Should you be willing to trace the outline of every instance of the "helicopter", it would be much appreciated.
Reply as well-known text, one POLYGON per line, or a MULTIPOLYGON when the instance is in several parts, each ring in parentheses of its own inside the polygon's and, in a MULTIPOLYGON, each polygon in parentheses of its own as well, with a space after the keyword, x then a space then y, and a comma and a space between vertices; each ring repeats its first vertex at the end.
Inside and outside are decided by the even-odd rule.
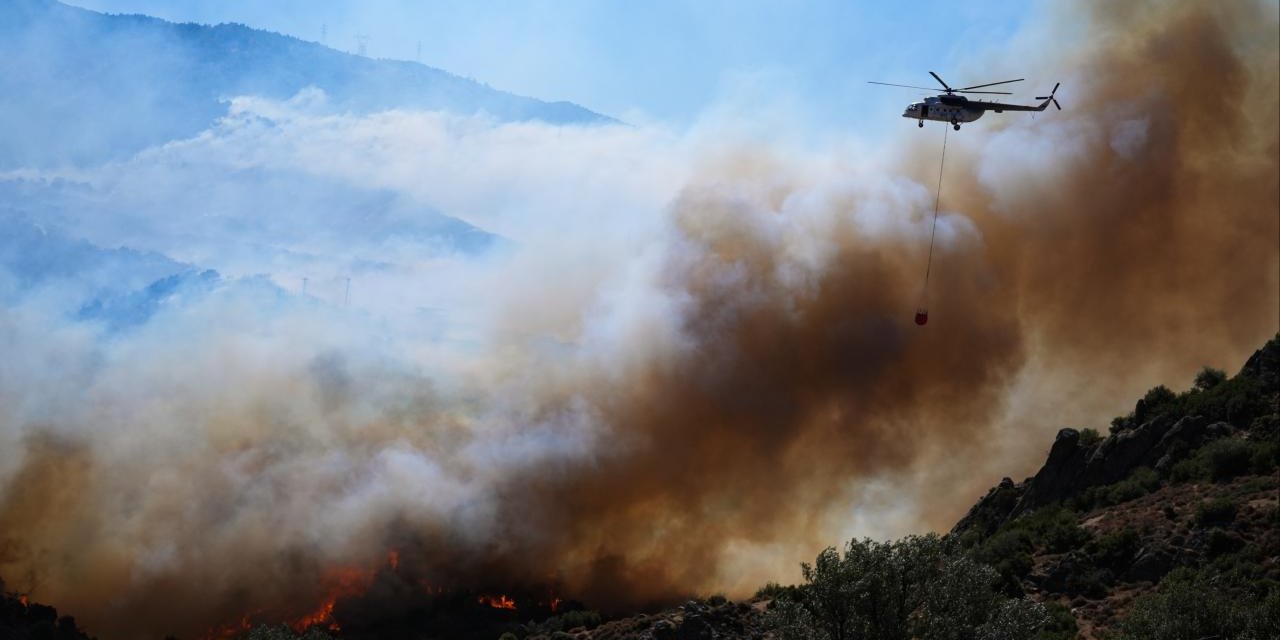
MULTIPOLYGON (((1054 96, 1061 83, 1056 83, 1049 95, 1035 97, 1043 102, 1036 106, 972 100, 960 94, 987 94, 1012 95, 1008 91, 974 91, 978 89, 1022 81, 1025 79, 1017 79, 976 85, 957 89, 950 86, 931 70, 929 74, 943 86, 944 93, 907 105, 902 117, 917 119, 919 127, 923 127, 925 120, 948 122, 958 131, 962 123, 975 121, 988 111, 999 113, 1006 111, 1044 111, 1051 102, 1061 111, 1061 107, 1054 96)), ((937 90, 932 88, 868 81, 872 84, 930 90, 937 90)))

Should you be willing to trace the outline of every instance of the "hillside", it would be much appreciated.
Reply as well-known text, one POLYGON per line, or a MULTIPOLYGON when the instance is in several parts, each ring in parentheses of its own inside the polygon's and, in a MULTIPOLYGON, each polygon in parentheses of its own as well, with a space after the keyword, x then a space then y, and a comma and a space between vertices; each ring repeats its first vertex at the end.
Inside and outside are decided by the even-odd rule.
MULTIPOLYGON (((998 588, 1010 597, 1028 596, 1044 606, 1044 622, 1034 636, 1013 633, 991 637, 1034 637, 1041 640, 1076 638, 1275 638, 1258 629, 1280 629, 1280 480, 1277 476, 1280 432, 1280 340, 1277 336, 1256 352, 1233 378, 1208 367, 1197 376, 1193 388, 1178 394, 1161 385, 1148 392, 1128 415, 1117 418, 1104 438, 1096 429, 1061 429, 1040 472, 1019 483, 1007 478, 989 491, 944 539, 954 556, 971 556, 993 568, 998 588)), ((569 630, 557 619, 515 634, 516 638, 600 640, 833 637, 821 629, 780 626, 777 601, 823 598, 820 579, 798 587, 767 586, 748 602, 694 601, 676 609, 569 630)), ((882 637, 870 631, 849 637, 882 637)), ((852 574, 851 582, 869 578, 852 574)))
POLYGON ((127 156, 143 148, 201 131, 226 112, 225 100, 235 95, 256 95, 283 100, 310 86, 323 89, 333 110, 362 112, 400 108, 442 110, 461 114, 484 113, 502 121, 538 120, 558 124, 610 122, 609 118, 568 102, 549 102, 507 93, 435 68, 411 62, 372 59, 341 52, 316 43, 235 24, 206 25, 174 23, 139 15, 107 15, 47 0, 8 0, 0 5, 0 121, 6 144, 0 150, 0 169, 91 162, 127 156))

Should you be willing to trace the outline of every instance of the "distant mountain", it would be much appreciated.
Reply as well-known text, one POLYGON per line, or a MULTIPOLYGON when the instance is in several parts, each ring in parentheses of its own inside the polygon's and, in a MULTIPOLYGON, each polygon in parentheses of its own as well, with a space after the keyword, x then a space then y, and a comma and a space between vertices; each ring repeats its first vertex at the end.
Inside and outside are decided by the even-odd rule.
POLYGON ((15 211, 0 207, 0 274, 7 276, 8 286, 0 291, 0 302, 5 301, 6 295, 19 295, 33 287, 50 286, 72 287, 82 296, 92 297, 120 295, 146 286, 152 282, 194 268, 157 253, 123 248, 106 249, 70 236, 57 227, 35 223, 15 211))
POLYGON ((177 24, 146 16, 102 14, 49 0, 5 0, 0 3, 0 140, 0 168, 94 162, 130 155, 140 149, 201 131, 227 111, 223 100, 236 95, 256 95, 283 100, 312 85, 323 90, 336 110, 363 112, 395 108, 440 110, 463 114, 484 113, 502 121, 538 120, 556 124, 605 123, 613 120, 569 102, 548 102, 503 92, 441 70, 410 62, 372 59, 341 52, 316 43, 235 24, 216 25, 177 24))

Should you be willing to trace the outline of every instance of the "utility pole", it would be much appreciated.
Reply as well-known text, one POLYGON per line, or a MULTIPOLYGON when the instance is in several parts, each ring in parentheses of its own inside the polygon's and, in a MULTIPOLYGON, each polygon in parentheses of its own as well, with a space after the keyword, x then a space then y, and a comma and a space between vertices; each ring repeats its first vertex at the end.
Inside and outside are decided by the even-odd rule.
POLYGON ((321 32, 320 43, 325 46, 327 39, 327 23, 322 23, 321 32))

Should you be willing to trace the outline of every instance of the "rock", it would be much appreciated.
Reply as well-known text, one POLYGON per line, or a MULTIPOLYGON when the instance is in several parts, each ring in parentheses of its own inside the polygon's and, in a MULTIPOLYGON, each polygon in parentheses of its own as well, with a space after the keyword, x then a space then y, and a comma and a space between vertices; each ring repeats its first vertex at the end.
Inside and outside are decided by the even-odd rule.
POLYGON ((686 616, 684 620, 676 630, 676 635, 673 637, 677 640, 712 640, 716 637, 714 631, 710 624, 700 615, 696 614, 691 614, 686 616))
POLYGON ((677 636, 675 634, 675 625, 670 621, 666 619, 661 619, 654 622, 650 629, 652 635, 655 640, 675 640, 677 636))
POLYGON ((999 485, 989 490, 952 529, 951 534, 961 534, 971 530, 977 531, 983 537, 990 535, 1009 517, 1023 495, 1023 487, 1014 483, 1010 478, 1004 477, 999 485))
POLYGON ((1015 516, 1025 511, 1039 507, 1061 499, 1075 492, 1079 487, 1079 479, 1090 457, 1091 449, 1079 446, 1079 431, 1069 428, 1059 430, 1044 466, 1026 484, 1023 495, 1010 516, 1015 516))
POLYGON ((1135 582, 1143 581, 1154 582, 1158 581, 1176 566, 1176 559, 1171 553, 1159 546, 1148 546, 1141 549, 1136 556, 1133 562, 1123 577, 1126 581, 1135 582))
POLYGON ((1050 567, 1039 583, 1039 587, 1051 593, 1067 593, 1069 578, 1078 573, 1085 567, 1092 567, 1087 557, 1079 552, 1071 552, 1060 559, 1050 567))

